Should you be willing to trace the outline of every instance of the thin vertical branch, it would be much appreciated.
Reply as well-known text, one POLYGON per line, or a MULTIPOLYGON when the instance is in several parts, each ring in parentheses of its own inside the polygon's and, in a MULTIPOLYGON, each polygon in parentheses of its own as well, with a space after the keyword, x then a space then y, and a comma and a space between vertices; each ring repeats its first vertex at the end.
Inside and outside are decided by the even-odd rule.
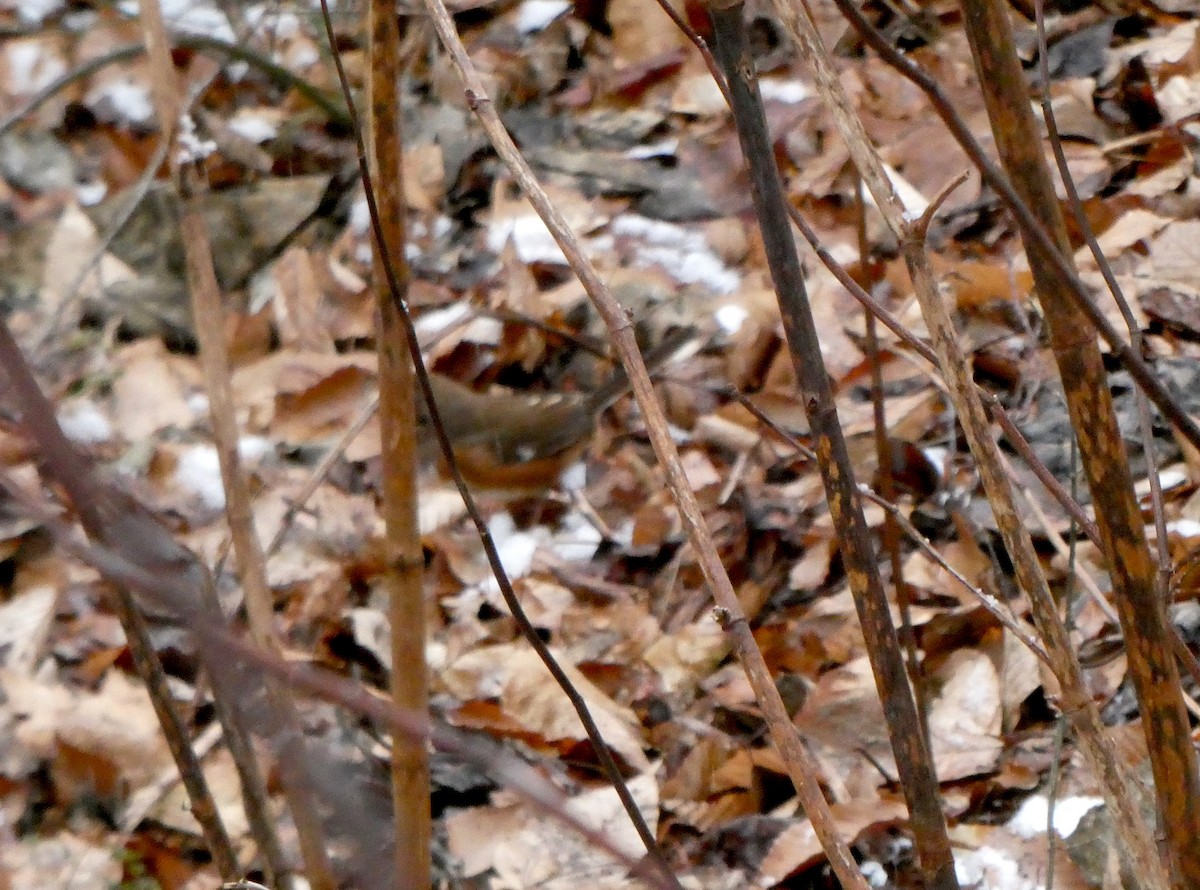
MULTIPOLYGON (((689 487, 662 408, 655 394, 635 339, 630 319, 584 255, 578 240, 558 209, 550 201, 516 147, 490 101, 443 2, 426 0, 426 7, 451 62, 464 86, 467 99, 496 151, 564 253, 609 331, 613 346, 626 371, 650 439, 698 561, 757 698, 816 835, 844 887, 865 890, 866 883, 837 827, 818 784, 818 768, 792 723, 717 552, 696 497, 689 487)), ((438 431, 444 451, 449 447, 442 430, 438 431)), ((428 397, 427 379, 417 372, 428 397)))
MULTIPOLYGON (((993 394, 976 387, 975 391, 982 401, 990 419, 999 424, 1009 443, 1049 493, 1096 546, 1100 546, 1099 532, 1080 506, 1062 486, 1032 449, 1003 406, 993 394)), ((936 353, 902 324, 890 311, 868 294, 822 245, 813 229, 793 207, 791 211, 792 220, 825 266, 838 281, 871 315, 881 321, 918 355, 937 367, 938 362, 936 353)))
POLYGON ((695 31, 679 11, 675 9, 670 0, 656 0, 659 6, 686 38, 694 45, 728 106, 732 106, 732 98, 723 73, 719 67, 706 40, 695 31))
MULTIPOLYGON (((890 510, 885 513, 881 542, 889 560, 896 603, 901 621, 899 634, 905 655, 910 684, 913 688, 919 722, 927 749, 931 744, 929 732, 925 684, 911 616, 912 590, 905 577, 900 544, 899 526, 894 512, 890 510)), ((865 308, 866 355, 871 371, 871 392, 879 494, 890 504, 896 503, 896 490, 893 466, 893 446, 888 434, 884 393, 882 360, 880 354, 875 312, 865 308)), ((866 207, 861 182, 856 179, 855 203, 860 275, 864 292, 873 288, 878 279, 871 257, 871 247, 867 232, 866 207)))
POLYGON ((1028 99, 1028 89, 1016 53, 1007 9, 993 0, 963 0, 964 22, 999 155, 1012 176, 1013 185, 1053 239, 1057 252, 1023 236, 1037 292, 1044 312, 1091 494, 1126 646, 1128 667, 1137 695, 1154 777, 1160 823, 1166 836, 1170 876, 1175 887, 1200 887, 1200 857, 1194 843, 1200 832, 1200 769, 1192 743, 1155 563, 1152 557, 1094 331, 1047 258, 1048 253, 1058 253, 1070 264, 1066 229, 1028 99))
MULTIPOLYGON (((59 512, 38 502, 6 473, 0 473, 0 487, 48 532, 63 550, 95 568, 106 580, 136 593, 139 598, 174 616, 195 636, 201 656, 223 695, 234 701, 248 702, 259 696, 260 679, 270 679, 357 714, 408 738, 429 740, 440 750, 474 764, 529 803, 632 872, 639 864, 610 841, 607 835, 569 811, 567 797, 538 770, 490 743, 431 720, 428 713, 398 708, 359 684, 307 664, 287 661, 232 632, 221 616, 205 606, 204 568, 145 507, 102 479, 63 434, 50 404, 34 380, 27 362, 0 318, 0 366, 21 407, 22 425, 39 448, 39 470, 66 493, 94 542, 85 543, 60 519, 59 512)), ((647 881, 658 889, 678 886, 651 873, 647 881)))
MULTIPOLYGON (((1036 657, 1049 667, 1054 667, 1051 659, 1034 636, 1008 608, 992 595, 972 585, 915 527, 905 516, 897 504, 886 499, 869 486, 860 482, 856 485, 861 496, 885 510, 912 541, 933 564, 937 565, 953 578, 972 596, 1004 627, 1036 657)), ((736 391, 730 391, 729 396, 734 399, 762 424, 807 460, 817 463, 817 454, 767 416, 750 400, 736 391)))
MULTIPOLYGON (((1051 100, 1050 79, 1044 17, 1044 0, 1034 0, 1035 19, 1038 42, 1039 73, 1043 85, 1041 107, 1049 141, 1073 217, 1121 314, 1129 333, 1132 348, 1139 355, 1147 355, 1144 339, 1131 307, 1098 241, 1085 212, 1064 151, 1051 100)), ((1159 570, 1159 597, 1166 596, 1170 573, 1170 560, 1161 484, 1153 446, 1153 436, 1148 400, 1142 390, 1136 389, 1134 393, 1137 409, 1153 509, 1159 570)))
MULTIPOLYGON (((205 841, 222 877, 232 879, 240 876, 240 867, 199 762, 190 744, 186 728, 177 713, 162 665, 150 639, 148 629, 137 603, 127 587, 116 583, 113 587, 119 620, 125 633, 136 670, 143 680, 174 761, 178 769, 205 841)), ((100 487, 91 480, 85 469, 87 463, 52 420, 53 410, 36 384, 7 328, 0 325, 0 364, 6 368, 8 386, 15 394, 22 422, 31 438, 43 444, 43 460, 38 466, 47 476, 55 479, 69 493, 87 535, 93 540, 109 544, 113 523, 103 508, 100 487), (18 367, 22 373, 13 374, 18 367)))
MULTIPOLYGON (((1060 689, 1061 706, 1075 729, 1082 749, 1096 774, 1128 857, 1150 887, 1160 890, 1167 885, 1153 844, 1138 811, 1127 778, 1120 769, 1094 703, 1087 694, 1081 668, 1062 623, 1026 527, 1021 522, 1012 491, 957 334, 937 288, 923 244, 930 220, 929 215, 911 223, 879 158, 840 83, 807 8, 774 0, 774 6, 786 29, 799 44, 861 176, 888 225, 897 236, 952 401, 975 459, 1004 543, 1014 563, 1017 580, 1029 598, 1032 614, 1051 658, 1060 689)), ((840 9, 869 44, 890 47, 867 22, 851 0, 836 0, 840 9)), ((995 177, 1011 190, 1004 176, 995 177)), ((978 163, 988 159, 980 153, 978 163)))
MULTIPOLYGON (((209 402, 210 416, 226 500, 226 514, 238 560, 249 626, 258 645, 277 651, 279 643, 274 629, 272 595, 266 579, 265 558, 254 525, 248 485, 238 454, 238 430, 233 405, 228 354, 224 336, 224 314, 215 275, 208 232, 197 199, 202 185, 190 156, 177 141, 169 161, 182 203, 180 227, 200 356, 209 402)), ((267 689, 272 708, 288 726, 279 734, 281 775, 295 823, 310 882, 317 890, 333 890, 337 885, 332 873, 316 804, 299 768, 306 747, 300 725, 283 689, 267 689)), ((165 138, 174 139, 178 131, 180 105, 179 88, 171 58, 161 11, 157 0, 143 0, 141 21, 154 76, 152 84, 156 112, 165 138)))
MULTIPOLYGON (((391 635, 391 696, 396 706, 421 712, 429 708, 425 645, 424 562, 418 522, 416 411, 413 372, 397 301, 393 299, 383 264, 391 263, 402 301, 407 299, 410 271, 405 255, 406 239, 401 102, 400 37, 394 0, 371 0, 368 10, 369 82, 368 152, 383 244, 375 245, 373 286, 376 308, 376 349, 379 361, 379 392, 382 472, 381 499, 386 531, 385 588, 388 594, 391 635)), ((432 836, 429 762, 425 740, 393 737, 391 770, 395 833, 395 887, 401 890, 427 890, 430 881, 432 836)))
POLYGON ((722 8, 709 8, 715 35, 715 54, 728 82, 743 158, 749 171, 752 194, 804 410, 816 441, 816 454, 828 504, 884 712, 901 785, 908 807, 921 871, 930 890, 957 890, 958 886, 932 756, 907 675, 899 641, 891 617, 835 403, 788 218, 787 205, 776 165, 745 35, 743 3, 736 2, 722 8))
MULTIPOLYGON (((428 371, 421 358, 421 347, 406 299, 391 262, 383 262, 382 268, 401 323, 428 417, 442 454, 478 535, 490 568, 503 598, 523 636, 568 699, 588 738, 604 772, 647 850, 649 863, 666 886, 680 890, 680 885, 634 798, 584 699, 541 637, 521 605, 502 563, 494 539, 462 474, 439 410, 428 371)), ((333 59, 347 104, 352 129, 357 142, 359 165, 376 245, 385 244, 370 170, 346 72, 336 48, 327 0, 321 0, 321 8, 327 34, 334 48, 333 59)), ((653 398, 653 390, 643 367, 643 379, 653 398)), ((442 6, 441 11, 453 34, 448 12, 442 6)), ((629 326, 631 348, 637 349, 629 326)), ((494 126, 504 131, 497 118, 494 126)))
MULTIPOLYGON (((1039 56, 1042 82, 1046 87, 1041 104, 1050 142, 1074 218, 1120 311, 1129 331, 1133 350, 1140 355, 1146 355, 1144 339, 1128 302, 1086 216, 1078 191, 1069 170, 1049 95, 1049 80, 1042 0, 1035 0, 1035 14, 1039 40, 1039 56)), ((1156 534, 1155 546, 1158 566, 1159 596, 1168 603, 1172 564, 1170 555, 1161 482, 1153 447, 1152 423, 1147 396, 1140 388, 1134 391, 1149 483, 1156 534)), ((1178 628, 1172 625, 1172 647, 1180 666, 1195 678, 1200 677, 1200 665, 1182 638, 1178 628)), ((1092 539, 1100 546, 1098 536, 1092 539)))
MULTIPOLYGON (((199 642, 201 652, 236 671, 222 673, 246 699, 251 696, 258 677, 265 676, 386 727, 396 734, 429 740, 439 749, 477 767, 511 790, 538 812, 544 813, 631 872, 639 865, 604 833, 570 811, 568 798, 537 769, 490 742, 431 720, 428 714, 399 709, 361 685, 311 665, 282 659, 231 633, 225 623, 196 605, 204 599, 193 570, 197 562, 148 511, 111 486, 103 484, 71 449, 60 450, 61 431, 48 437, 41 434, 58 428, 48 405, 28 414, 30 432, 47 464, 47 474, 72 494, 83 491, 92 498, 85 506, 112 520, 117 532, 101 543, 83 543, 60 519, 57 512, 36 501, 6 474, 0 471, 0 487, 45 528, 63 550, 96 569, 106 579, 135 591, 139 596, 183 620, 199 642)), ((41 396, 23 357, 0 319, 0 365, 11 380, 17 372, 37 396, 41 396)), ((656 875, 649 875, 648 882, 659 889, 671 886, 656 875)))
POLYGON ((225 340, 224 313, 212 263, 211 247, 206 224, 199 207, 198 196, 201 184, 191 172, 180 167, 176 170, 182 206, 179 224, 186 257, 187 276, 201 364, 204 374, 214 446, 217 450, 226 500, 225 511, 236 556, 250 630, 257 643, 278 650, 271 590, 266 580, 265 558, 254 526, 251 500, 245 472, 238 453, 239 434, 234 413, 229 361, 225 340))
MULTIPOLYGON (((273 816, 269 811, 269 796, 264 778, 250 739, 250 735, 236 705, 225 696, 216 695, 214 699, 218 719, 225 731, 226 743, 240 777, 243 803, 251 833, 259 847, 266 875, 273 880, 284 880, 286 863, 273 816)), ((151 85, 160 122, 160 145, 143 178, 149 183, 158 164, 169 155, 178 118, 179 100, 168 44, 162 24, 160 6, 148 3, 143 11, 143 23, 148 57, 160 75, 152 79, 151 85)), ((206 571, 200 584, 203 594, 202 603, 214 617, 220 615, 220 609, 210 573, 206 571)))

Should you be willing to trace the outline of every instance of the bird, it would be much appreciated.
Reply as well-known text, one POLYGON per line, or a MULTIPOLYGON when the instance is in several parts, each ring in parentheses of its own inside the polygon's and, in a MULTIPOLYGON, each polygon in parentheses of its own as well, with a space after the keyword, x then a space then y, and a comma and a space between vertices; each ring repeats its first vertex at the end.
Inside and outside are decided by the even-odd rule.
MULTIPOLYGON (((631 388, 623 369, 618 368, 592 392, 479 392, 450 377, 438 373, 430 374, 431 389, 457 464, 465 480, 473 487, 501 498, 542 495, 554 488, 563 472, 580 458, 594 433, 597 418, 631 388)), ((694 337, 694 331, 680 328, 669 333, 660 344, 644 356, 649 371, 653 373, 675 357, 682 354, 694 337)), ((428 413, 418 393, 418 430, 423 449, 437 449, 437 442, 428 413)), ((439 469, 444 477, 449 475, 445 461, 439 458, 439 469)))

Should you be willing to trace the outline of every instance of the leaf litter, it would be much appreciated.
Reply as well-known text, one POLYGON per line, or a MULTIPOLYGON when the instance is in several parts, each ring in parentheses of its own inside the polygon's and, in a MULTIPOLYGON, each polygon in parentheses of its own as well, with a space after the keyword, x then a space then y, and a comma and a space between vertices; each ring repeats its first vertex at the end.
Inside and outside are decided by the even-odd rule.
MULTIPOLYGON (((823 787, 873 886, 916 886, 892 754, 814 465, 790 444, 807 433, 727 112, 698 56, 656 9, 620 0, 590 10, 528 0, 484 7, 463 27, 507 123, 650 345, 680 324, 696 328, 700 352, 667 368, 660 386, 692 482, 788 707, 821 766, 823 787)), ((234 388, 264 541, 283 534, 267 565, 290 655, 379 686, 389 670, 376 425, 369 420, 293 516, 293 506, 318 462, 369 404, 376 382, 369 295, 370 251, 360 193, 344 183, 353 146, 300 91, 235 62, 224 67, 199 102, 219 151, 210 159, 211 221, 236 361, 234 388)), ((175 237, 157 199, 141 199, 122 235, 105 240, 153 150, 147 71, 138 60, 115 62, 8 124, 21 105, 63 72, 138 38, 120 10, 89 11, 86 32, 63 7, 16 5, 0 16, 24 35, 0 47, 3 166, 5 310, 73 437, 215 567, 226 552, 223 504, 175 237)), ((607 411, 571 483, 532 500, 490 503, 491 525, 524 603, 601 722, 605 737, 685 886, 832 887, 830 874, 719 625, 629 401, 607 411)), ((1054 813, 1058 886, 1098 886, 1096 787, 1069 744, 1059 753, 1039 666, 961 582, 998 596, 1023 620, 987 506, 936 379, 886 332, 879 358, 901 510, 962 580, 907 543, 902 564, 933 750, 962 882, 1009 890, 1041 886, 1047 872, 1045 787, 1056 758, 1065 771, 1054 813)), ((161 738, 96 575, 48 549, 45 532, 5 504, 0 685, 5 818, 14 838, 0 861, 12 886, 107 886, 146 866, 163 887, 213 884, 169 769, 161 738)), ((412 69, 405 185, 412 227, 413 296, 433 367, 479 389, 586 390, 607 368, 583 347, 603 332, 556 246, 474 131, 443 59, 431 52, 412 69)), ((1145 7, 1132 28, 1052 14, 1051 85, 1073 177, 1161 368, 1192 413, 1200 412, 1200 288, 1194 275, 1195 135, 1200 55, 1195 18, 1145 7)), ((421 487, 435 714, 524 756, 571 797, 573 810, 635 857, 640 851, 575 718, 506 615, 458 506, 430 472, 421 487)), ((1065 406, 1040 332, 1027 269, 994 197, 972 179, 945 203, 931 236, 935 265, 980 382, 1006 402, 1039 456, 1066 486, 1072 477, 1065 406)), ((849 159, 786 45, 762 52, 763 94, 790 197, 852 272, 879 262, 882 298, 920 335, 907 276, 872 209, 866 227, 879 256, 859 258, 849 159)), ((635 886, 635 882, 501 788, 435 780, 435 805, 448 855, 442 887, 635 886)), ((829 6, 816 11, 858 109, 910 205, 926 203, 966 161, 908 85, 857 47, 829 6)), ((808 286, 860 482, 878 480, 862 314, 839 284, 813 261, 808 286)), ((1166 486, 1176 610, 1196 605, 1200 461, 1161 426, 1152 447, 1166 486)), ((1093 694, 1127 738, 1137 739, 1115 624, 1094 599, 1076 607, 1080 649, 1109 654, 1088 664, 1093 694)), ((253 49, 323 90, 333 84, 311 21, 284 11, 247 16, 253 49)), ((928 4, 940 36, 913 42, 912 56, 937 75, 977 134, 990 139, 952 7, 928 4)), ((192 652, 165 626, 155 630, 180 706, 197 736, 214 724, 192 652)), ((1013 457, 1052 583, 1065 590, 1069 565, 1052 540, 1069 532, 1063 512, 1013 457)), ((239 844, 248 843, 220 744, 204 760, 239 844)), ((338 737, 365 776, 383 775, 382 746, 348 721, 338 737)), ((32 484, 34 460, 16 427, 3 420, 0 450, 6 469, 32 484)), ((1147 474, 1126 377, 1111 378, 1136 473, 1147 474)), ((232 34, 218 8, 201 3, 175 33, 232 34)), ((1077 564, 1102 597, 1109 584, 1093 548, 1080 545, 1077 564)), ((196 76, 196 48, 176 54, 184 76, 196 76)), ((778 26, 758 11, 753 22, 768 43, 778 26)), ((1129 744, 1128 768, 1141 768, 1145 754, 1129 744)), ((220 574, 223 598, 237 601, 233 581, 220 574)), ((884 511, 867 508, 877 533, 884 511)), ((1017 18, 1023 47, 1032 26, 1017 18)))

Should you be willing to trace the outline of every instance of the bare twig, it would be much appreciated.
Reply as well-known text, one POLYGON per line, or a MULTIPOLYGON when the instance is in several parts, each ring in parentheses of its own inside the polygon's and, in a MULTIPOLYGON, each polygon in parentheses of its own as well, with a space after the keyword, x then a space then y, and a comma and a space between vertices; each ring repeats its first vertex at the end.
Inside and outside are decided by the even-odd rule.
MULTIPOLYGON (((909 680, 914 692, 920 726, 927 747, 931 746, 928 723, 925 683, 911 616, 912 590, 905 577, 900 545, 899 526, 894 512, 887 511, 882 531, 882 543, 890 563, 892 584, 901 621, 899 634, 906 658, 909 680)), ((893 448, 889 437, 883 386, 883 370, 878 341, 876 315, 869 310, 865 312, 866 354, 871 372, 871 394, 879 492, 882 498, 892 504, 897 500, 893 467, 893 448)), ((873 290, 880 278, 871 259, 872 253, 867 231, 866 205, 861 184, 856 181, 855 190, 856 227, 859 253, 859 267, 864 291, 873 290)), ((788 210, 795 210, 789 203, 788 210)))
POLYGON ((559 245, 605 323, 632 386, 634 396, 643 416, 649 437, 674 498, 701 569, 723 614, 740 658, 816 834, 830 858, 833 869, 846 887, 865 888, 865 882, 844 840, 838 832, 817 781, 817 767, 792 724, 716 550, 694 493, 690 490, 662 408, 655 395, 626 312, 619 305, 583 253, 578 240, 559 211, 547 197, 513 143, 491 102, 443 4, 428 0, 426 6, 454 67, 464 85, 468 102, 476 114, 493 146, 559 245))
MULTIPOLYGON (((1100 546, 1099 533, 1094 523, 1038 457, 995 395, 978 387, 974 387, 991 419, 999 424, 1010 444, 1047 490, 1094 544, 1100 546)), ((931 348, 907 329, 893 313, 867 293, 822 245, 815 232, 794 207, 790 209, 792 219, 824 265, 857 301, 874 317, 878 318, 907 345, 923 358, 937 367, 937 356, 931 348)))
MULTIPOLYGON (((1160 586, 1158 567, 1152 557, 1100 352, 1086 313, 1051 262, 1050 253, 1070 269, 1069 240, 1028 97, 1028 88, 1016 52, 1008 8, 995 0, 962 0, 965 28, 998 153, 1011 176, 1014 189, 1034 211, 1052 243, 1044 245, 1022 229, 1022 237, 1050 337, 1093 502, 1104 555, 1125 640, 1129 674, 1136 692, 1155 782, 1159 822, 1166 837, 1167 869, 1174 887, 1200 887, 1200 856, 1194 846, 1200 831, 1200 768, 1192 742, 1160 586)), ((1099 308, 1087 301, 1101 318, 1099 308)))
MULTIPOLYGON (((1126 325, 1133 350, 1140 355, 1146 355, 1147 351, 1140 327, 1089 222, 1065 155, 1052 104, 1045 29, 1043 0, 1034 0, 1035 18, 1038 41, 1039 68, 1043 86, 1041 108, 1060 178, 1066 191, 1068 205, 1126 325)), ((1148 400, 1141 389, 1134 392, 1154 514, 1158 563, 1159 597, 1165 597, 1168 587, 1171 567, 1161 484, 1159 479, 1148 400)))
MULTIPOLYGON (((400 308, 406 302, 411 274, 406 258, 406 207, 403 177, 400 40, 394 0, 371 0, 368 7, 370 183, 379 218, 380 243, 375 244, 373 286, 376 309, 376 350, 378 358, 382 480, 380 486, 387 559, 382 581, 388 597, 391 638, 391 696, 395 706, 417 711, 428 710, 428 697, 423 580, 424 561, 418 520, 416 412, 412 359, 406 347, 400 308), (383 265, 390 265, 400 290, 394 300, 383 265)), ((430 775, 427 748, 423 741, 399 737, 392 742, 391 765, 395 855, 394 887, 398 890, 427 890, 430 882, 432 825, 430 806, 430 775)))
POLYGON ((679 11, 675 9, 670 0, 655 0, 662 10, 695 47, 700 54, 703 61, 728 106, 732 106, 732 99, 726 79, 705 39, 696 32, 679 11))
MULTIPOLYGON (((886 498, 866 484, 860 482, 857 487, 861 496, 885 510, 926 557, 945 571, 952 577, 1042 662, 1052 666, 1049 656, 1041 645, 1020 620, 1015 617, 1007 607, 992 595, 973 585, 916 528, 906 517, 898 504, 886 498)), ((739 403, 761 423, 807 459, 816 463, 816 453, 765 414, 748 398, 736 391, 727 391, 728 395, 739 403)))
MULTIPOLYGON (((170 751, 189 796, 191 807, 218 870, 223 877, 238 877, 240 871, 236 856, 197 757, 190 744, 187 729, 176 710, 162 665, 153 646, 145 619, 129 589, 116 583, 112 588, 117 611, 137 672, 144 682, 170 751)), ((52 411, 38 388, 6 326, 0 324, 0 363, 15 401, 21 408, 22 421, 33 437, 46 445, 43 452, 44 466, 71 495, 84 528, 93 540, 109 542, 111 526, 101 507, 96 489, 72 458, 82 464, 54 420, 52 411)))
POLYGON ((715 54, 728 82, 743 158, 749 172, 750 188, 805 413, 816 440, 817 461, 835 531, 883 709, 904 797, 907 803, 921 872, 930 890, 957 890, 958 885, 931 751, 906 670, 852 468, 806 290, 794 238, 787 223, 787 207, 754 74, 754 63, 746 43, 741 1, 709 9, 715 35, 715 54))
MULTIPOLYGON (((468 513, 474 523, 490 567, 505 601, 523 635, 569 700, 593 746, 594 751, 646 849, 655 869, 671 887, 679 889, 678 881, 658 846, 657 842, 635 801, 583 697, 574 686, 526 615, 504 569, 492 535, 462 475, 434 396, 428 372, 421 357, 420 345, 404 293, 392 262, 381 264, 407 341, 410 354, 431 425, 468 513)), ((357 140, 360 169, 376 245, 382 250, 387 242, 383 232, 360 128, 358 124, 348 80, 339 55, 335 52, 333 59, 353 123, 352 128, 357 140)), ((327 34, 332 46, 334 33, 327 0, 322 0, 322 11, 327 34)), ((446 25, 453 34, 453 26, 443 6, 441 12, 446 18, 446 25)), ((497 118, 496 125, 503 129, 497 118)))
MULTIPOLYGON (((54 511, 35 501, 6 475, 0 472, 0 486, 47 529, 61 548, 97 569, 108 581, 125 586, 178 618, 197 639, 207 659, 238 668, 220 673, 235 698, 253 698, 253 678, 261 674, 389 728, 393 733, 414 739, 428 739, 436 748, 475 765, 502 784, 512 789, 533 807, 579 835, 632 873, 638 870, 638 863, 614 845, 605 832, 591 827, 569 811, 567 799, 534 768, 475 735, 461 733, 421 713, 400 709, 381 699, 360 685, 302 663, 286 661, 232 634, 228 627, 197 605, 203 599, 192 572, 182 571, 176 559, 180 548, 161 525, 138 510, 122 512, 123 496, 95 480, 83 462, 75 469, 64 468, 56 447, 43 441, 44 423, 32 431, 45 456, 53 454, 55 480, 67 478, 98 495, 105 514, 119 521, 122 532, 138 528, 138 536, 115 535, 113 541, 96 544, 81 542, 58 518, 54 511)), ((645 879, 653 886, 665 890, 676 886, 651 873, 645 879)), ((2 341, 11 338, 0 324, 0 363, 9 371, 2 341)))
MULTIPOLYGON (((226 502, 226 513, 239 566, 249 624, 256 641, 264 647, 277 648, 271 591, 266 579, 265 560, 254 524, 249 488, 238 457, 238 430, 233 408, 228 355, 224 335, 224 313, 214 272, 209 237, 197 198, 201 183, 182 144, 177 142, 171 166, 183 205, 180 224, 196 330, 226 502)), ((299 778, 306 744, 296 716, 282 689, 267 689, 273 714, 288 728, 280 739, 285 750, 280 762, 283 783, 297 831, 309 881, 318 890, 332 890, 335 886, 319 814, 309 786, 299 778)), ((151 90, 164 141, 174 142, 179 122, 179 90, 160 8, 156 0, 145 0, 142 5, 141 23, 154 76, 151 90)))
MULTIPOLYGON (((1096 773, 1128 855, 1150 886, 1161 889, 1166 885, 1154 846, 1138 813, 1128 782, 1118 765, 1093 701, 1087 694, 1080 667, 1067 636, 1027 531, 1017 513, 1010 483, 1002 467, 998 451, 951 320, 936 287, 922 239, 929 219, 911 224, 887 174, 841 86, 807 9, 776 0, 775 8, 788 31, 799 44, 848 147, 850 153, 885 220, 898 239, 938 357, 938 362, 973 454, 1003 540, 1014 563, 1018 581, 1029 597, 1033 616, 1052 659, 1064 710, 1078 735, 1081 747, 1096 773)), ((839 6, 871 46, 886 42, 867 24, 853 3, 838 0, 839 6)))
MULTIPOLYGON (((1070 300, 1102 337, 1114 355, 1163 414, 1189 442, 1200 449, 1200 424, 1179 403, 1144 361, 1119 334, 1091 298, 1089 290, 1028 203, 986 153, 967 125, 956 112, 935 79, 893 47, 865 18, 852 0, 834 0, 839 9, 863 39, 882 59, 925 93, 931 105, 950 133, 979 171, 984 181, 999 197, 1004 205, 1014 216, 1022 235, 1035 244, 1047 271, 1059 276, 1070 300)), ((863 161, 851 146, 851 153, 861 171, 863 161)), ((885 216, 899 209, 894 207, 885 211, 885 216)))
POLYGON ((333 445, 328 448, 294 497, 289 500, 286 510, 273 537, 265 549, 265 554, 268 559, 278 551, 293 525, 297 516, 303 511, 307 502, 326 479, 333 468, 344 455, 347 448, 361 433, 379 409, 380 398, 378 392, 371 395, 333 445))

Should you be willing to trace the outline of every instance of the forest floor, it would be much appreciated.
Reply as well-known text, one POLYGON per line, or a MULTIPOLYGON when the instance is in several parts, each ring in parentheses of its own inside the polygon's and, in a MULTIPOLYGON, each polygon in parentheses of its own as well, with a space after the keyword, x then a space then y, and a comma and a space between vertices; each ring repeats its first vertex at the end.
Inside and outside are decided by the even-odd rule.
MULTIPOLYGON (((874 887, 919 886, 895 762, 817 468, 794 444, 808 435, 731 117, 699 54, 651 0, 487 0, 457 9, 458 26, 511 134, 629 312, 647 348, 683 327, 695 344, 658 377, 688 475, 779 689, 818 764, 837 822, 874 887)), ((225 290, 234 395, 285 656, 385 690, 390 663, 383 557, 370 237, 354 151, 319 15, 309 5, 188 3, 168 12, 177 68, 194 99, 218 278, 225 290), (212 41, 238 43, 239 59, 212 49, 212 41)), ((0 290, 5 316, 72 440, 213 568, 227 606, 239 598, 171 198, 153 122, 148 62, 131 52, 47 90, 57 79, 142 39, 124 4, 0 1, 0 290)), ((582 691, 677 873, 693 888, 836 887, 724 631, 630 398, 606 410, 579 461, 543 493, 515 500, 484 497, 490 527, 525 610, 582 691)), ((860 305, 803 244, 808 293, 858 481, 878 485, 872 374, 878 366, 898 507, 928 544, 902 539, 899 563, 909 602, 893 614, 912 653, 961 882, 1001 890, 1044 887, 1051 864, 1059 890, 1100 886, 1110 845, 1095 782, 1061 729, 1036 658, 980 604, 980 589, 1029 619, 939 374, 887 330, 872 351, 860 305)), ((218 886, 104 584, 95 570, 63 555, 39 521, 8 498, 0 503, 0 887, 207 889, 218 886)), ((1118 17, 1087 3, 1047 10, 1049 90, 1072 177, 1159 371, 1194 416, 1200 408, 1200 16, 1166 0, 1118 17)), ((609 371, 588 348, 605 331, 548 233, 489 148, 429 27, 417 16, 408 24, 404 143, 413 303, 430 368, 479 390, 588 391, 609 371)), ((420 487, 434 715, 448 724, 495 739, 568 794, 576 813, 636 857, 642 850, 563 696, 515 629, 458 496, 429 468, 420 487)), ((1087 506, 1060 383, 1018 239, 996 196, 972 174, 937 211, 928 245, 977 382, 1000 398, 1049 470, 1087 506)), ((871 204, 862 207, 846 149, 767 4, 751 4, 762 95, 788 194, 830 253, 921 338, 928 335, 894 242, 871 204)), ((637 887, 607 856, 572 837, 480 768, 434 755, 439 887, 637 887)), ((1101 558, 1020 458, 1009 452, 1025 515, 1126 768, 1148 789, 1144 744, 1101 558)), ((843 83, 914 217, 970 163, 916 89, 864 48, 830 4, 812 7, 843 83)), ((1200 460, 1156 417, 1152 455, 1142 446, 1131 379, 1113 361, 1110 381, 1152 538, 1148 474, 1162 481, 1171 559, 1172 618, 1187 640, 1200 639, 1200 460)), ((870 18, 941 84, 974 134, 992 144, 956 2, 867 3, 870 18)), ((252 856, 236 779, 188 633, 166 619, 150 628, 232 837, 252 856)), ((387 833, 387 733, 330 705, 306 704, 306 730, 339 763, 337 807, 362 809, 387 833)), ((37 456, 6 399, 0 419, 0 467, 35 492, 37 456)), ((335 12, 339 49, 357 85, 367 64, 361 24, 342 3, 335 12)), ((1119 331, 1125 324, 1085 246, 1076 262, 1119 331)), ((1034 24, 1014 11, 1020 51, 1039 95, 1034 24)), ((865 503, 890 591, 896 580, 883 545, 884 509, 865 503)))

